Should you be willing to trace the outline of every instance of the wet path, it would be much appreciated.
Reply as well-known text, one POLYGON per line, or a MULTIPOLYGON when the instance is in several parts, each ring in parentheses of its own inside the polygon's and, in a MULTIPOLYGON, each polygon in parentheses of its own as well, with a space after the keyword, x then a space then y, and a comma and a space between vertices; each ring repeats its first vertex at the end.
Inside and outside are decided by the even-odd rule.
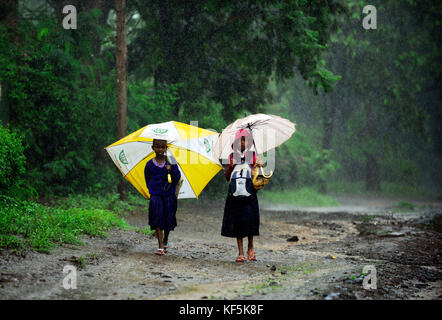
MULTIPOLYGON (((326 298, 351 299, 404 299, 439 298, 442 293, 442 281, 441 256, 442 240, 440 230, 428 227, 430 221, 440 221, 440 210, 436 208, 423 209, 418 212, 389 213, 387 209, 354 211, 343 208, 288 210, 273 210, 262 204, 260 236, 255 239, 258 262, 234 263, 237 254, 236 239, 221 237, 220 232, 222 215, 220 207, 182 205, 177 215, 178 227, 170 235, 170 252, 161 258, 153 254, 156 248, 156 239, 131 231, 113 230, 107 238, 86 238, 83 246, 58 248, 51 255, 30 253, 24 258, 3 252, 0 257, 0 298, 5 299, 322 299, 326 298), (368 264, 376 266, 378 273, 378 290, 363 290, 361 269, 368 264), (78 268, 77 290, 65 290, 62 285, 64 275, 62 271, 66 264, 75 264, 78 268), (83 270, 78 263, 79 257, 83 262, 83 270), (439 220, 433 219, 439 215, 439 220)), ((140 212, 125 218, 130 224, 140 227, 147 225, 147 213, 140 212)))

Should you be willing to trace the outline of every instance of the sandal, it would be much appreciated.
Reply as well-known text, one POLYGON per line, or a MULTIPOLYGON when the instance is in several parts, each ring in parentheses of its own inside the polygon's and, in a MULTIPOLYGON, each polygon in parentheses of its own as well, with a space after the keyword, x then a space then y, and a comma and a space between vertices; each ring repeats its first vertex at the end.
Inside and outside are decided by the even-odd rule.
POLYGON ((235 262, 244 262, 245 261, 245 257, 243 255, 239 255, 237 259, 236 258, 235 262))
POLYGON ((163 246, 164 252, 165 253, 169 252, 168 251, 168 247, 169 249, 168 243, 163 246))
POLYGON ((250 261, 256 261, 257 259, 256 260, 256 255, 255 251, 252 251, 252 252, 250 256, 248 252, 248 257, 246 258, 250 261))
POLYGON ((164 255, 165 254, 164 249, 159 248, 159 249, 156 250, 155 254, 158 255, 164 255))

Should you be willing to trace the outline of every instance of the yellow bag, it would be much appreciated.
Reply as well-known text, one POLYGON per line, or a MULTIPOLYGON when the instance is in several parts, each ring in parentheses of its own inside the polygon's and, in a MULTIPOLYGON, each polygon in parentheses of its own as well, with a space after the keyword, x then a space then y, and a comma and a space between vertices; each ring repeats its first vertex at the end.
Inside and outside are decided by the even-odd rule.
POLYGON ((273 172, 274 171, 270 171, 270 174, 268 175, 265 174, 262 167, 256 167, 254 170, 252 182, 253 183, 253 187, 257 190, 259 190, 263 189, 265 185, 267 185, 270 181, 271 176, 272 178, 273 172))

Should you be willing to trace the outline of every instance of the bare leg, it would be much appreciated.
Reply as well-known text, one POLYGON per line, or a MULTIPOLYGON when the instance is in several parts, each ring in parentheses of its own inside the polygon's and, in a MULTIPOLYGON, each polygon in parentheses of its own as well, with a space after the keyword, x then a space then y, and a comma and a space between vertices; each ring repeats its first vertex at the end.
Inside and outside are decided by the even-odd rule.
POLYGON ((168 239, 170 230, 164 230, 164 234, 163 243, 165 246, 168 242, 168 239))
POLYGON ((163 248, 163 233, 161 229, 159 228, 155 228, 155 232, 158 240, 158 248, 163 248))
POLYGON ((254 247, 253 240, 253 236, 249 236, 248 239, 248 255, 251 256, 253 255, 254 247))
POLYGON ((237 238, 237 243, 239 252, 239 256, 244 256, 243 243, 243 238, 237 238))

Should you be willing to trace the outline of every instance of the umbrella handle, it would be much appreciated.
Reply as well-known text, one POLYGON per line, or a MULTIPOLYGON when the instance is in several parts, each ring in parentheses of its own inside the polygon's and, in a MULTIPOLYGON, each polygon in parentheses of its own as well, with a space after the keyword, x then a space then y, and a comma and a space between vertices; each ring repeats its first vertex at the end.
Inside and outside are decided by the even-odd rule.
MULTIPOLYGON (((172 180, 170 172, 169 171, 167 175, 168 183, 171 184, 172 182, 172 180)), ((171 161, 169 156, 166 153, 166 160, 167 158, 166 164, 167 164, 171 165, 172 163, 172 161, 171 161)))
POLYGON ((253 183, 256 180, 259 174, 259 170, 260 171, 262 176, 265 178, 271 178, 273 174, 273 173, 272 169, 268 175, 267 176, 264 172, 263 168, 261 167, 260 166, 258 170, 255 169, 254 177, 253 178, 253 183))
MULTIPOLYGON (((168 172, 167 175, 168 184, 165 185, 164 188, 165 191, 169 190, 171 186, 172 182, 172 178, 170 172, 168 172)), ((169 164, 170 166, 171 162, 169 158, 170 157, 166 155, 166 165, 169 164)))
POLYGON ((269 175, 267 175, 265 174, 263 169, 262 168, 261 166, 261 172, 263 176, 263 177, 267 178, 271 178, 273 174, 273 171, 271 170, 269 175))

